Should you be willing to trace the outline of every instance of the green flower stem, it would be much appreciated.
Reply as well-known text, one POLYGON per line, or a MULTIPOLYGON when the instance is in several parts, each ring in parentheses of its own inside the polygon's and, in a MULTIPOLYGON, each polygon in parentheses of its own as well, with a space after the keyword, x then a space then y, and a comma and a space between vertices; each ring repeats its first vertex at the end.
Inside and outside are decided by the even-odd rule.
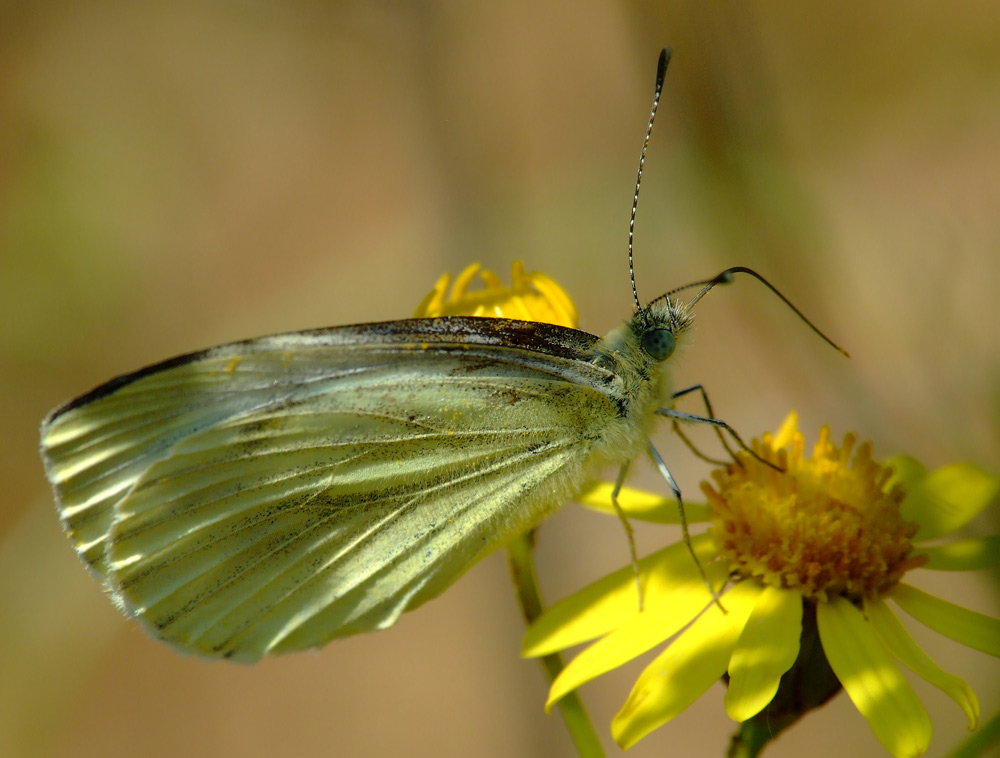
MULTIPOLYGON (((512 576, 524 618, 529 625, 541 614, 543 607, 536 579, 533 550, 534 544, 534 531, 518 538, 508 546, 508 558, 512 576)), ((583 758, 604 758, 605 754, 598 736, 591 723, 580 698, 573 692, 563 697, 557 704, 578 753, 583 758)), ((563 669, 562 659, 558 652, 539 658, 550 684, 563 669)))

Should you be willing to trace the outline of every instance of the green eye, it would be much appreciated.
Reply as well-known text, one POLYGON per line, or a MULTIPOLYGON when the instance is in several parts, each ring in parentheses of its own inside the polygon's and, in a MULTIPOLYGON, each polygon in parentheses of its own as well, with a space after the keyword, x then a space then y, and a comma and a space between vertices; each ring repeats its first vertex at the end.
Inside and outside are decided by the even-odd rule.
POLYGON ((669 357, 673 352, 675 348, 675 339, 673 334, 669 329, 661 328, 657 328, 645 332, 642 336, 642 344, 643 348, 648 355, 655 360, 662 361, 669 357))

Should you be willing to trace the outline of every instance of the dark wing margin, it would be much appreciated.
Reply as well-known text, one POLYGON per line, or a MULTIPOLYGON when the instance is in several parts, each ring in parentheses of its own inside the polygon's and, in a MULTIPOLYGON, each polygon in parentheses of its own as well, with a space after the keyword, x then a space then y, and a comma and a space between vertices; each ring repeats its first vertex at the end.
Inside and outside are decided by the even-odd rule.
POLYGON ((206 359, 223 352, 234 355, 271 349, 286 349, 289 340, 315 346, 349 346, 367 344, 399 345, 412 344, 418 340, 428 343, 428 347, 446 349, 450 346, 473 345, 512 347, 571 360, 580 360, 600 338, 585 332, 547 323, 479 317, 441 317, 437 318, 412 319, 324 328, 272 335, 244 340, 180 355, 114 378, 54 409, 43 422, 43 429, 65 413, 115 393, 122 388, 147 376, 206 359))

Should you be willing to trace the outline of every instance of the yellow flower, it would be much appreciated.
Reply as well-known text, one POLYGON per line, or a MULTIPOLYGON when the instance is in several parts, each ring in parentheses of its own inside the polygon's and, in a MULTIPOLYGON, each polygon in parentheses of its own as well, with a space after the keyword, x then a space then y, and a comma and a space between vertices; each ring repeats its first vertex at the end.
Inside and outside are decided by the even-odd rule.
POLYGON ((526 273, 522 262, 515 260, 512 270, 512 283, 510 287, 504 286, 497 275, 487 270, 480 270, 479 264, 471 264, 457 277, 448 296, 447 292, 451 277, 445 273, 416 309, 415 317, 461 316, 484 316, 536 321, 576 328, 578 320, 576 310, 570 298, 560 286, 549 277, 539 272, 526 273), (484 289, 469 291, 468 287, 478 272, 484 284, 484 289))
MULTIPOLYGON (((535 657, 600 637, 565 668, 550 688, 549 706, 583 683, 626 662, 681 632, 643 672, 611 725, 616 742, 627 748, 681 712, 722 676, 729 681, 724 705, 731 718, 742 723, 741 738, 764 742, 812 708, 821 705, 843 687, 882 743, 893 756, 921 756, 932 734, 928 714, 897 666, 899 662, 946 693, 964 710, 971 730, 980 719, 977 697, 963 680, 940 669, 914 642, 887 601, 929 627, 961 643, 994 656, 1000 656, 1000 621, 939 599, 903 581, 913 569, 973 570, 1000 562, 1000 535, 929 547, 923 543, 953 533, 993 501, 1000 489, 1000 479, 966 463, 929 471, 906 457, 886 465, 873 460, 869 443, 856 446, 856 435, 848 435, 838 448, 825 427, 809 459, 793 413, 776 433, 753 443, 756 454, 786 470, 779 472, 745 453, 702 486, 709 503, 687 506, 688 521, 711 521, 711 529, 692 538, 693 546, 726 611, 719 610, 682 542, 640 560, 645 603, 639 612, 631 566, 612 574, 548 609, 528 631, 523 654, 535 657)), ((632 490, 621 493, 619 503, 633 518, 677 523, 675 502, 632 490)), ((598 484, 579 498, 587 505, 610 512, 610 484, 598 484)))

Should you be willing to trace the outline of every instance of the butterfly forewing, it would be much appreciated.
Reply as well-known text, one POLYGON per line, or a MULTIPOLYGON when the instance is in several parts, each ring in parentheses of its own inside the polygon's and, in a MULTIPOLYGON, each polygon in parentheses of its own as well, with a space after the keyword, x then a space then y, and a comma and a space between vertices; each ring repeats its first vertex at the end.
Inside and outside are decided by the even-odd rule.
POLYGON ((55 412, 43 427, 43 451, 59 496, 61 515, 83 558, 105 577, 118 602, 160 637, 188 652, 253 660, 270 651, 314 647, 331 638, 391 624, 402 611, 440 593, 478 558, 529 527, 581 485, 595 428, 615 417, 619 409, 605 391, 615 378, 585 359, 596 338, 573 329, 492 319, 445 319, 398 322, 278 336, 225 346, 171 361, 114 381, 55 412))

